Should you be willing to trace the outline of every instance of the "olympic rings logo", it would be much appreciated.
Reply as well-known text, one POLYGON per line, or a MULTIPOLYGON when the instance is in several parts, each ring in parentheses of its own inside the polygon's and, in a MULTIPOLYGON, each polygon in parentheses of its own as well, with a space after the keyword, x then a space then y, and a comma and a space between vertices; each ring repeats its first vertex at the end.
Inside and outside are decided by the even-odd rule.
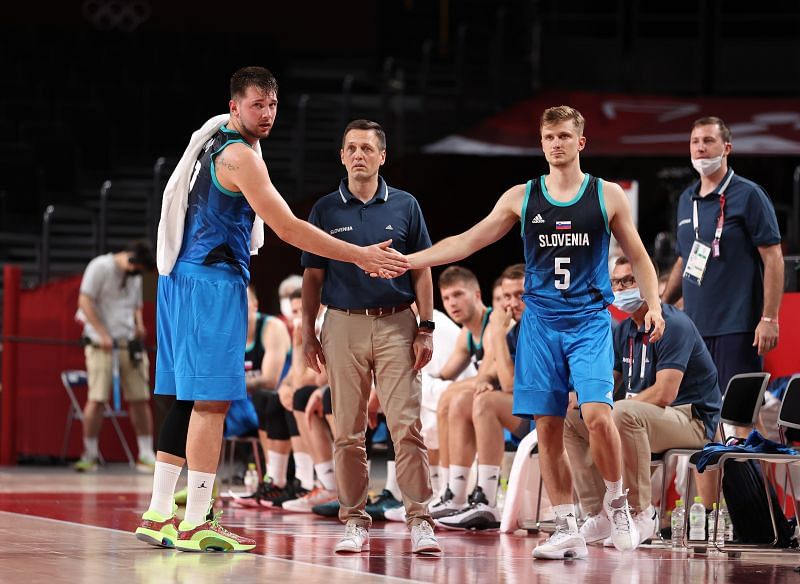
POLYGON ((152 13, 152 8, 149 0, 86 0, 83 4, 83 11, 85 18, 99 30, 120 30, 126 32, 132 32, 148 20, 152 13))

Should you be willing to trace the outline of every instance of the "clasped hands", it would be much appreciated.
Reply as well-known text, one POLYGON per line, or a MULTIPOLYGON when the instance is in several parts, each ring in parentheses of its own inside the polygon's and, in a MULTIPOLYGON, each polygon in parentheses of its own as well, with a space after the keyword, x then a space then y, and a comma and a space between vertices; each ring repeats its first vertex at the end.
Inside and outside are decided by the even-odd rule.
POLYGON ((359 256, 354 263, 366 273, 372 277, 377 277, 389 279, 399 277, 412 268, 408 258, 396 250, 390 247, 392 239, 380 243, 359 248, 359 256))

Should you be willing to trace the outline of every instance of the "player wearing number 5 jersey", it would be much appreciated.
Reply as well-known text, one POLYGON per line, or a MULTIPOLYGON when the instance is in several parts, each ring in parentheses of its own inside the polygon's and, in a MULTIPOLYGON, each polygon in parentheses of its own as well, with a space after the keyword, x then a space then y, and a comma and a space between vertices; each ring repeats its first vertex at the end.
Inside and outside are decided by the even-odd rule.
POLYGON ((640 544, 622 487, 622 473, 619 435, 611 417, 613 377, 613 354, 609 316, 605 308, 612 301, 607 260, 610 235, 614 235, 629 259, 641 292, 650 307, 644 321, 652 342, 663 335, 664 322, 658 301, 656 274, 633 223, 629 206, 621 187, 581 172, 579 154, 585 146, 584 118, 576 109, 561 105, 544 111, 540 125, 542 147, 550 173, 505 191, 487 217, 463 233, 442 240, 429 249, 407 256, 413 269, 458 261, 498 240, 520 220, 526 261, 525 302, 528 309, 524 312, 515 363, 514 414, 536 419, 542 476, 557 515, 556 532, 533 551, 536 558, 557 559, 587 555, 585 541, 578 531, 572 499, 572 480, 563 442, 564 417, 569 406, 569 390, 575 390, 580 411, 589 431, 591 455, 607 486, 603 509, 612 523, 612 539, 617 549, 631 550, 640 544))

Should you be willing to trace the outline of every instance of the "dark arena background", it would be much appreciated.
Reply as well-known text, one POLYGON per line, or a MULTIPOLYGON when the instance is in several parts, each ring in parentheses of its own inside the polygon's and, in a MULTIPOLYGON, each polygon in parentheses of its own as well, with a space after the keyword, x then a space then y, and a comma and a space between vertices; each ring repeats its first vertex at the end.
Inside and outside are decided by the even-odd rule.
MULTIPOLYGON (((784 265, 779 344, 762 363, 772 380, 800 374, 800 2, 787 0, 757 3, 734 0, 571 0, 390 0, 222 2, 133 0, 34 1, 6 3, 0 11, 0 231, 2 355, 0 426, 0 581, 5 582, 365 582, 719 582, 800 582, 798 547, 724 552, 704 544, 676 550, 660 535, 631 553, 591 545, 587 559, 547 562, 531 559, 531 551, 554 527, 546 502, 510 532, 435 530, 445 552, 435 557, 412 556, 404 523, 374 522, 371 551, 345 557, 332 551, 342 529, 336 518, 235 505, 248 464, 262 458, 255 439, 226 440, 217 507, 225 509, 225 526, 258 541, 253 554, 191 554, 144 545, 132 536, 151 494, 152 470, 136 464, 137 438, 125 409, 108 406, 99 442, 103 462, 92 472, 76 473, 72 465, 82 454, 84 387, 61 373, 87 369, 76 312, 83 270, 95 256, 125 250, 132 240, 147 240, 155 250, 163 190, 192 133, 213 115, 228 113, 230 75, 242 66, 257 65, 271 69, 280 85, 277 120, 261 147, 272 182, 297 216, 306 220, 315 201, 336 189, 346 172, 340 160, 342 133, 349 120, 364 118, 380 122, 387 134, 386 182, 417 197, 433 242, 463 231, 488 214, 503 191, 549 171, 539 141, 539 115, 548 107, 565 104, 579 109, 586 119, 582 170, 621 184, 630 198, 637 228, 645 247, 665 275, 675 262, 678 196, 698 178, 689 158, 689 137, 694 120, 708 115, 723 118, 732 131, 731 167, 765 189, 777 215, 784 265)), ((280 316, 278 285, 288 276, 303 273, 299 252, 267 229, 265 244, 249 265, 260 312, 280 316)), ((459 263, 477 274, 486 305, 491 305, 491 285, 507 265, 524 261, 518 226, 498 242, 459 263)), ((157 272, 143 273, 143 314, 151 381, 155 379, 157 272)), ((791 521, 795 516, 791 466, 763 464, 777 504, 791 521)), ((379 496, 387 479, 384 448, 376 448, 370 493, 379 496)), ((680 490, 672 485, 658 500, 663 528, 680 490)), ((170 403, 157 397, 149 401, 156 437, 170 403)), ((508 441, 503 481, 516 453, 508 441)), ((529 493, 534 507, 542 484, 531 484, 529 493)), ((435 284, 435 308, 445 310, 435 284)))

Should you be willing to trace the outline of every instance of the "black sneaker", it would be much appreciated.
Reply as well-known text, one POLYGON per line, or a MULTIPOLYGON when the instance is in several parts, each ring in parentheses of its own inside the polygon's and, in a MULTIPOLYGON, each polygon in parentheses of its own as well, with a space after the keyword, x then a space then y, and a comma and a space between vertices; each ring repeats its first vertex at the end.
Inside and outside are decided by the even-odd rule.
POLYGON ((386 510, 402 506, 402 502, 398 501, 389 490, 385 489, 380 494, 367 504, 365 510, 373 519, 382 521, 385 520, 384 514, 386 510))
POLYGON ((496 506, 490 506, 484 492, 481 487, 476 487, 469 499, 469 505, 458 512, 449 516, 443 517, 438 520, 437 524, 450 529, 471 530, 497 529, 500 525, 500 512, 496 506))
POLYGON ((282 494, 272 500, 272 507, 282 507, 283 503, 300 497, 310 492, 306 489, 302 488, 300 481, 297 478, 287 483, 286 487, 282 490, 282 494))
POLYGON ((439 500, 433 503, 428 507, 432 518, 437 519, 451 515, 459 512, 463 508, 453 503, 454 496, 451 490, 447 487, 439 500))

